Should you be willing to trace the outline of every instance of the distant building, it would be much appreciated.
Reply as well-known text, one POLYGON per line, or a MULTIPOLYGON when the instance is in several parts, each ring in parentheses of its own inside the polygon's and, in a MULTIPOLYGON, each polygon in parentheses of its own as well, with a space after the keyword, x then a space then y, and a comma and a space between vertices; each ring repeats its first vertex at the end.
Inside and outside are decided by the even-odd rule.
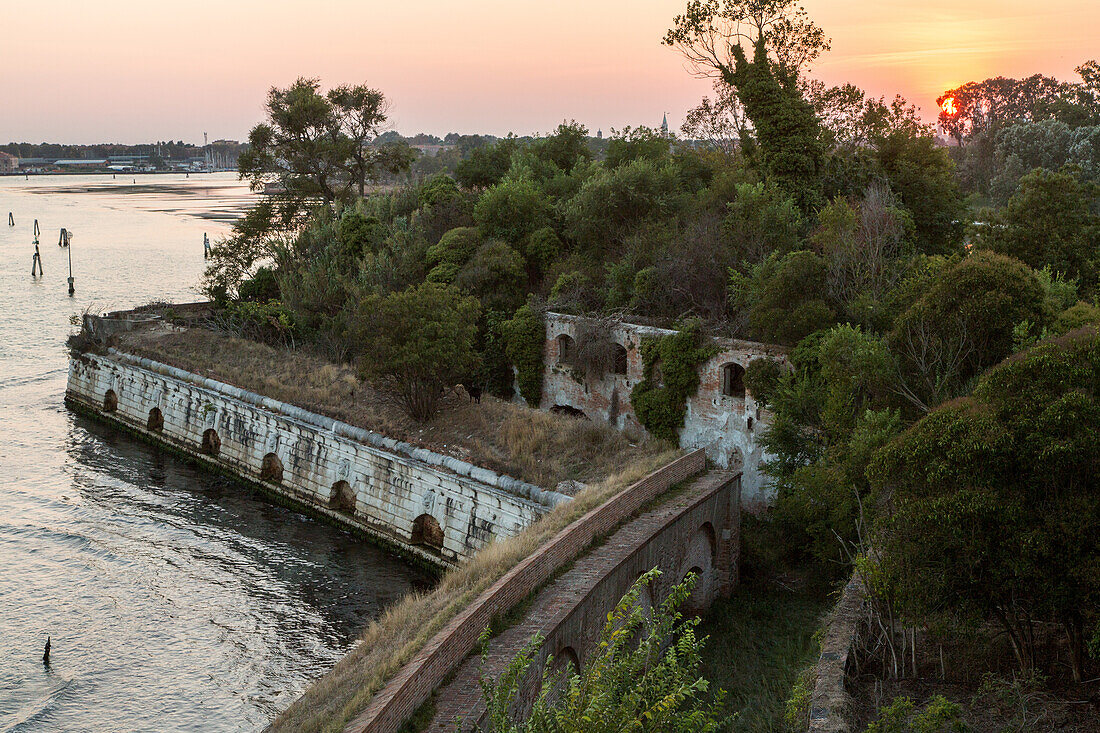
POLYGON ((73 168, 102 169, 107 168, 108 164, 108 159, 64 159, 55 161, 53 165, 62 168, 73 168))
POLYGON ((414 144, 409 146, 419 151, 422 155, 431 156, 437 155, 442 151, 450 149, 454 146, 450 145, 444 144, 414 144))
POLYGON ((668 124, 667 119, 667 113, 664 113, 660 129, 662 135, 667 137, 669 132, 668 124))
POLYGON ((0 150, 0 174, 9 174, 17 172, 19 165, 19 159, 14 156, 0 150))

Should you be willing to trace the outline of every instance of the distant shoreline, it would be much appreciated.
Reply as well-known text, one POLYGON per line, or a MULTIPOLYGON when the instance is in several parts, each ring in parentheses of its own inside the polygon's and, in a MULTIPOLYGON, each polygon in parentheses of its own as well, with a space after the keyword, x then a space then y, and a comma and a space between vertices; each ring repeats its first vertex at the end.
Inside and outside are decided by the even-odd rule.
POLYGON ((117 175, 121 174, 128 175, 162 175, 183 173, 187 175, 193 173, 197 175, 219 173, 237 173, 239 169, 228 169, 208 171, 120 171, 97 169, 92 170, 67 170, 45 171, 31 171, 8 173, 0 173, 0 177, 7 177, 55 175, 117 175))

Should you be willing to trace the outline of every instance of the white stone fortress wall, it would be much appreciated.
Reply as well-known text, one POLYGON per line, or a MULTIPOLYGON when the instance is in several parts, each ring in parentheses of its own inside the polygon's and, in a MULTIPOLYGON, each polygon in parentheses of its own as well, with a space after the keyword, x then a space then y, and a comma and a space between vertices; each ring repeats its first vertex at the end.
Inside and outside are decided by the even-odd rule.
MULTIPOLYGON (((758 509, 774 500, 772 482, 763 470, 763 463, 769 458, 760 439, 774 417, 743 385, 743 373, 751 361, 765 357, 787 363, 785 348, 778 346, 735 339, 711 338, 718 352, 699 366, 700 385, 696 394, 688 399, 684 424, 679 433, 680 447, 687 449, 705 448, 707 459, 720 467, 742 472, 742 500, 747 509, 758 509)), ((633 410, 630 400, 631 390, 643 377, 642 340, 674 334, 671 330, 616 321, 609 329, 608 337, 622 349, 618 371, 612 370, 599 379, 591 379, 575 368, 568 354, 569 348, 575 348, 582 329, 593 321, 584 317, 548 312, 546 318, 545 366, 541 409, 548 410, 567 408, 582 412, 586 418, 607 422, 622 430, 644 431, 633 410)))
POLYGON ((71 358, 66 396, 68 404, 256 485, 270 493, 359 530, 430 563, 446 565, 464 561, 493 539, 514 535, 566 497, 465 462, 405 443, 161 363, 109 349, 106 354, 82 353, 71 358))

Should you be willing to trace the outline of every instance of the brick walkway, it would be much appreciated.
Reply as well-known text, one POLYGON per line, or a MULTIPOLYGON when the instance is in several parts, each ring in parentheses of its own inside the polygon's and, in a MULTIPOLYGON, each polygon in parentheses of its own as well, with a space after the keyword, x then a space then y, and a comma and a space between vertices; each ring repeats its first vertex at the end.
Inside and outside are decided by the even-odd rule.
MULTIPOLYGON (((699 478, 673 499, 623 526, 593 552, 577 560, 573 567, 538 593, 520 621, 492 639, 484 673, 490 676, 498 676, 516 654, 538 633, 548 638, 588 597, 590 589, 702 498, 713 494, 737 474, 723 471, 710 471, 699 478)), ((450 682, 438 690, 435 717, 425 730, 431 733, 456 731, 455 720, 462 719, 461 731, 476 731, 476 722, 485 711, 479 680, 482 672, 480 655, 471 655, 460 667, 450 682)), ((610 608, 600 610, 605 617, 610 608)))

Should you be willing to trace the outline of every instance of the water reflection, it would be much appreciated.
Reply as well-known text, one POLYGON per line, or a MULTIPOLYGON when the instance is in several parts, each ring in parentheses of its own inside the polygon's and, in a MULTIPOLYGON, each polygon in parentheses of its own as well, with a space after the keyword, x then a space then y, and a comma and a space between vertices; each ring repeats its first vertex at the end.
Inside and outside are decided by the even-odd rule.
MULTIPOLYGON (((83 177, 0 184, 0 212, 15 211, 21 226, 0 228, 0 566, 0 731, 257 731, 350 648, 360 628, 401 595, 430 581, 425 574, 341 531, 306 518, 90 420, 76 416, 63 408, 69 316, 88 307, 98 310, 136 305, 155 299, 189 300, 202 269, 202 234, 219 237, 221 223, 200 218, 199 211, 230 210, 242 188, 230 177, 216 178, 209 191, 148 190, 138 193, 59 190, 104 183, 83 177), (42 247, 46 276, 38 281, 29 279, 28 232, 34 217, 40 219, 45 243, 60 225, 72 229, 78 296, 66 298, 62 255, 56 245, 42 247), (42 665, 46 634, 52 635, 51 666, 42 665), (60 189, 38 194, 40 185, 60 189)), ((203 182, 197 175, 186 182, 158 181, 186 187, 203 182)))

